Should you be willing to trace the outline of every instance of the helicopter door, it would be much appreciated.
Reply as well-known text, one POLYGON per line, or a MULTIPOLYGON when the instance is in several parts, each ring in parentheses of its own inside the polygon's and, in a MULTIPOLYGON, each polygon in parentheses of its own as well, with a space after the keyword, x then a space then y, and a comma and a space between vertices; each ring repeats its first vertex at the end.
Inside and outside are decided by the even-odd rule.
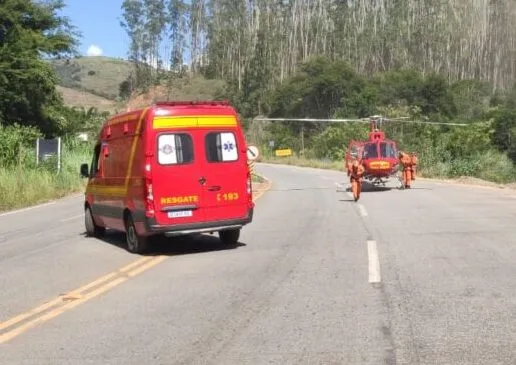
POLYGON ((348 161, 355 158, 360 157, 362 153, 362 147, 359 141, 351 141, 347 151, 346 154, 346 161, 348 161))

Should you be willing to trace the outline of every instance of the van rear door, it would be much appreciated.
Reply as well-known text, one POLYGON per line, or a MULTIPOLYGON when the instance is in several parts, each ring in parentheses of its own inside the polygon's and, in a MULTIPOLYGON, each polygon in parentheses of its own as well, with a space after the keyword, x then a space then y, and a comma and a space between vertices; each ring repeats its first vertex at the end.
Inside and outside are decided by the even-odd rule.
POLYGON ((187 131, 181 130, 158 130, 155 139, 155 162, 152 168, 153 191, 157 224, 168 225, 201 223, 205 220, 204 212, 201 208, 203 200, 202 182, 199 165, 204 158, 202 145, 198 143, 200 131, 192 130, 187 131))
MULTIPOLYGON (((244 217, 248 214, 248 169, 246 153, 243 136, 236 126, 231 127, 203 130, 203 140, 205 153, 203 171, 205 182, 204 199, 205 219, 210 222, 215 221, 236 219, 244 217)), ((234 119, 236 125, 236 118, 232 116, 225 117, 234 119)))

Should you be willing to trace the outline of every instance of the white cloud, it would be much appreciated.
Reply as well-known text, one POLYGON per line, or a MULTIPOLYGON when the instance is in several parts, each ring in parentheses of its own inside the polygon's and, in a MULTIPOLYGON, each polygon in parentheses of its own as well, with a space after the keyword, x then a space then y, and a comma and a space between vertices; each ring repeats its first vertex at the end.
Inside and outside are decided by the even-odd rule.
POLYGON ((99 47, 96 45, 92 45, 94 44, 90 45, 87 51, 87 56, 100 56, 103 54, 103 50, 99 47))

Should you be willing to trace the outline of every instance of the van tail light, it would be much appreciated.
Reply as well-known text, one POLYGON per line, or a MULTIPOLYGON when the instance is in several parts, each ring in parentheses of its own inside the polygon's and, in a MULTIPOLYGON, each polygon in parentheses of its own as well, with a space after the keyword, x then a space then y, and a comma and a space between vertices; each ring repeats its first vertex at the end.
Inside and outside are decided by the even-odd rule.
POLYGON ((251 198, 252 201, 252 182, 251 175, 248 171, 247 178, 247 193, 251 198))
POLYGON ((150 161, 146 161, 145 168, 145 213, 146 217, 151 218, 155 216, 153 189, 151 171, 151 166, 150 161))

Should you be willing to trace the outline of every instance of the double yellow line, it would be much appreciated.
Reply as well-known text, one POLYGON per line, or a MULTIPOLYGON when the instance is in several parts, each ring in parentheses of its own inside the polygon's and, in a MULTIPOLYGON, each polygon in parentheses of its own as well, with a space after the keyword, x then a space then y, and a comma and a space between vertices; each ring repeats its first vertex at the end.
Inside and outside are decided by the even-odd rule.
MULTIPOLYGON (((55 317, 81 304, 106 292, 133 277, 157 265, 166 259, 168 256, 155 256, 153 257, 143 257, 119 269, 109 273, 83 286, 28 311, 20 314, 0 324, 0 344, 4 343, 20 335, 26 331, 55 317)), ((265 179, 267 183, 265 187, 258 192, 253 199, 255 201, 261 197, 271 186, 271 180, 265 179)))
POLYGON ((64 312, 73 308, 117 286, 130 278, 139 274, 147 270, 165 260, 167 256, 157 256, 155 257, 144 257, 115 271, 109 273, 90 283, 26 312, 18 315, 0 324, 0 344, 4 343, 32 328, 51 319, 56 317, 64 312))

